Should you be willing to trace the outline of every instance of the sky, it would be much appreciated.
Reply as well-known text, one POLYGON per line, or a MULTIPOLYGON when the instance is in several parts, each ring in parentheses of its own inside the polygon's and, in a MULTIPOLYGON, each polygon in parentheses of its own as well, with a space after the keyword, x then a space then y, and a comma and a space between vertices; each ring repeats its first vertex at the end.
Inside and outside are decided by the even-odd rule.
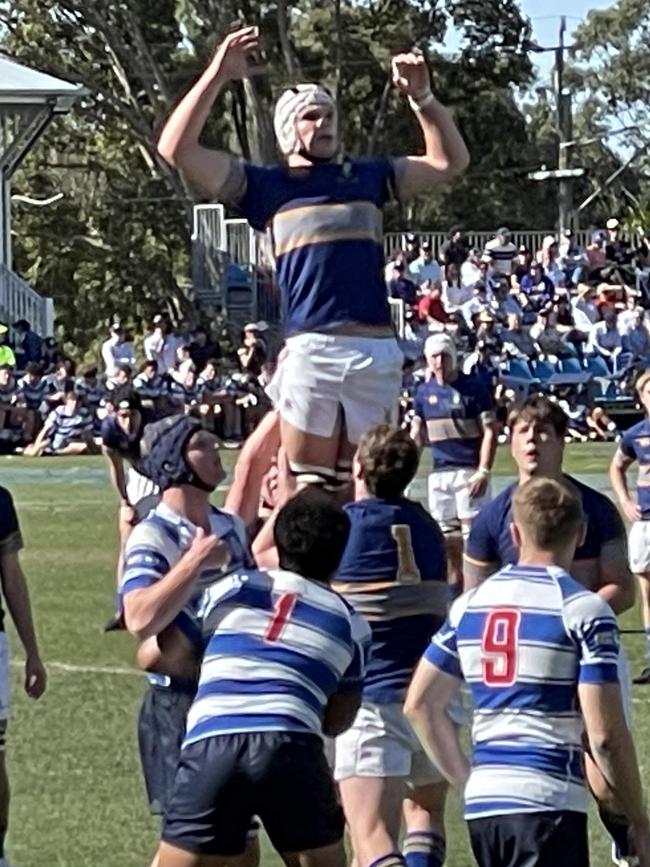
MULTIPOLYGON (((533 37, 538 44, 544 47, 557 46, 558 33, 561 15, 566 13, 567 21, 567 29, 569 36, 586 17, 590 10, 602 10, 614 5, 615 0, 545 0, 544 4, 538 0, 518 0, 523 12, 531 18, 533 37)), ((534 56, 534 60, 543 76, 550 71, 554 60, 553 54, 549 53, 534 56)), ((565 41, 571 45, 570 38, 565 41)))

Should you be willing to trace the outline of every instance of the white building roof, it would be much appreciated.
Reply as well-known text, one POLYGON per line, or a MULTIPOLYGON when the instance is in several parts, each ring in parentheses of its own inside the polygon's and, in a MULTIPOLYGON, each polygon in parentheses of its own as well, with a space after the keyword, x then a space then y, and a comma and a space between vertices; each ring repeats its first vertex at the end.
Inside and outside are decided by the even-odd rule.
POLYGON ((66 81, 27 67, 6 56, 0 54, 0 105, 23 105, 30 104, 35 105, 47 103, 56 98, 56 108, 60 111, 67 111, 76 99, 88 92, 83 86, 66 81))

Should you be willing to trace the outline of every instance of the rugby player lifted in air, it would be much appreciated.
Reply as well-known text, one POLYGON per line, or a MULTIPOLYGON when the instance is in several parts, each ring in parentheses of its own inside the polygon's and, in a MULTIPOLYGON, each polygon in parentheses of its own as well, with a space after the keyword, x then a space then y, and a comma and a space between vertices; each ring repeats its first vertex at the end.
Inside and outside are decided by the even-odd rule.
POLYGON ((392 59, 393 83, 417 115, 424 137, 425 154, 394 159, 356 160, 338 158, 340 145, 335 97, 321 84, 300 84, 284 92, 275 107, 274 128, 287 164, 261 167, 201 145, 199 139, 216 98, 228 84, 263 71, 259 63, 260 39, 257 27, 247 27, 229 35, 217 49, 205 71, 173 111, 161 133, 158 149, 163 158, 180 170, 204 197, 236 205, 255 230, 271 229, 278 281, 284 297, 287 354, 277 373, 277 405, 282 421, 282 441, 292 470, 301 484, 317 483, 335 488, 349 481, 355 445, 365 429, 394 418, 400 389, 402 356, 394 336, 383 275, 382 206, 393 197, 403 201, 443 183, 468 166, 468 151, 448 111, 433 97, 425 59, 417 53, 399 54, 392 59))

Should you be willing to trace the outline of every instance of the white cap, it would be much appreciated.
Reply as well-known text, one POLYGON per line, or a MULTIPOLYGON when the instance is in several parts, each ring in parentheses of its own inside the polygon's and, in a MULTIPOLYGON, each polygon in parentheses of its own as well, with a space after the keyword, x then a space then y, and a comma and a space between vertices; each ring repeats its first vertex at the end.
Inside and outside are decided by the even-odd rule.
POLYGON ((297 152, 300 144, 296 129, 296 122, 300 114, 308 107, 312 105, 323 105, 335 108, 335 101, 333 96, 327 88, 320 84, 310 83, 308 84, 300 84, 285 91, 277 101, 274 114, 274 129, 281 152, 285 155, 297 152))
POLYGON ((618 219, 614 218, 610 218, 606 223, 606 228, 610 230, 617 229, 620 225, 618 219))
POLYGON ((428 337, 424 345, 424 355, 427 360, 433 355, 441 354, 445 354, 449 355, 452 361, 453 368, 456 369, 457 365, 457 351, 455 343, 451 336, 446 333, 437 333, 428 337))

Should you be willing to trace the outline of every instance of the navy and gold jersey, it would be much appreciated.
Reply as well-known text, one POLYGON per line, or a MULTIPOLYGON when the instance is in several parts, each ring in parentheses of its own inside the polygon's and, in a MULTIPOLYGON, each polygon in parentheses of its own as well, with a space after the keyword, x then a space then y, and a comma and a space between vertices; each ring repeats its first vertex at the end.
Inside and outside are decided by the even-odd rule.
MULTIPOLYGON (((478 565, 491 565, 497 568, 517 563, 518 551, 513 542, 510 530, 512 519, 512 498, 517 486, 515 482, 483 507, 473 522, 465 554, 467 560, 478 565)), ((572 477, 565 475, 565 480, 575 487, 580 495, 586 522, 586 535, 583 544, 577 548, 573 563, 600 559, 604 547, 611 543, 625 547, 625 530, 617 509, 608 497, 572 477)))
POLYGON ((452 383, 441 385, 433 378, 419 386, 415 395, 415 413, 425 424, 432 452, 434 470, 459 469, 471 469, 478 468, 483 425, 495 421, 495 404, 491 393, 480 376, 460 373, 452 383))
POLYGON ((390 326, 391 320, 383 272, 383 205, 392 198, 395 180, 393 163, 388 160, 346 160, 340 163, 324 163, 298 170, 282 165, 262 167, 241 162, 233 166, 234 173, 239 173, 231 199, 256 230, 271 230, 278 283, 283 294, 285 330, 288 335, 312 331, 324 331, 348 323, 359 323, 370 326, 390 326))
POLYGON ((371 652, 363 692, 364 700, 379 703, 402 702, 415 666, 427 646, 432 634, 444 620, 449 599, 446 556, 443 536, 437 524, 420 505, 404 498, 389 500, 370 498, 346 505, 345 509, 351 523, 350 536, 333 586, 370 625, 372 636, 371 652))
POLYGON ((619 447, 620 451, 628 458, 638 462, 637 491, 638 504, 644 520, 650 520, 650 421, 646 419, 629 428, 623 435, 619 447))

